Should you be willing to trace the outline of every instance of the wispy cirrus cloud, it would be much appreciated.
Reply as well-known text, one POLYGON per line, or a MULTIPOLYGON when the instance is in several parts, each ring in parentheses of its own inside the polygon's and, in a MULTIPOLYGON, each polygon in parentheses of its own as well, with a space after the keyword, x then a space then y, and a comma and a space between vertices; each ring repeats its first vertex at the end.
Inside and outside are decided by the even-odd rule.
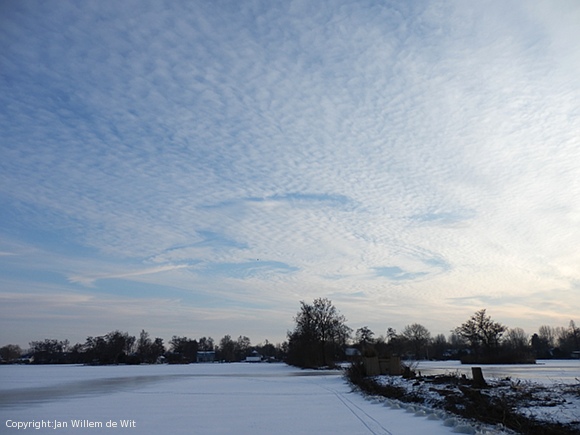
POLYGON ((404 270, 397 266, 387 266, 383 267, 378 267, 374 268, 374 269, 378 276, 385 277, 390 280, 395 281, 399 281, 414 280, 423 277, 428 274, 425 272, 409 272, 404 270))
POLYGON ((106 274, 86 275, 82 276, 78 275, 73 275, 68 278, 71 283, 79 283, 88 286, 93 285, 97 280, 112 279, 129 279, 141 277, 147 275, 162 273, 189 267, 188 265, 166 265, 168 266, 163 266, 151 268, 147 268, 119 273, 106 274))

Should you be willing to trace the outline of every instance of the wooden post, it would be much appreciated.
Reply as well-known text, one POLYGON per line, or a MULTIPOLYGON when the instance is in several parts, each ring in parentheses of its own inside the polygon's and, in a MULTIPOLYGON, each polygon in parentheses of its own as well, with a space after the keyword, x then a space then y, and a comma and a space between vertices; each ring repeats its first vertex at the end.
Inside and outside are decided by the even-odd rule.
POLYGON ((376 355, 375 357, 364 357, 363 360, 367 376, 376 376, 381 374, 380 369, 379 359, 376 355))
POLYGON ((389 374, 392 375, 401 375, 402 370, 401 369, 401 362, 400 357, 396 356, 391 356, 390 361, 389 374))
POLYGON ((474 386, 479 387, 483 387, 487 385, 485 379, 484 379, 481 367, 472 367, 472 373, 474 386))

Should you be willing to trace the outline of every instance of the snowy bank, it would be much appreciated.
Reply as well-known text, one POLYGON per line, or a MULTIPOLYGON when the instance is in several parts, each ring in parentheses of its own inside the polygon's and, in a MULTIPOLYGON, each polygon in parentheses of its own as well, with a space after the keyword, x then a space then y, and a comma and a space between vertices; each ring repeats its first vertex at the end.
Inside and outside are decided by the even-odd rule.
MULTIPOLYGON (((546 382, 546 370, 539 370, 541 382, 508 378, 489 378, 485 387, 478 387, 463 373, 451 371, 445 374, 422 376, 406 379, 400 376, 383 376, 367 377, 353 370, 350 377, 351 381, 368 394, 396 399, 400 407, 419 406, 422 412, 444 411, 448 417, 459 416, 486 425, 487 430, 499 430, 507 427, 523 434, 580 434, 580 380, 563 382, 546 382)), ((473 429, 466 428, 466 433, 472 433, 473 429)), ((556 374, 552 374, 551 379, 557 379, 556 374)), ((507 370, 518 370, 508 366, 507 370)))

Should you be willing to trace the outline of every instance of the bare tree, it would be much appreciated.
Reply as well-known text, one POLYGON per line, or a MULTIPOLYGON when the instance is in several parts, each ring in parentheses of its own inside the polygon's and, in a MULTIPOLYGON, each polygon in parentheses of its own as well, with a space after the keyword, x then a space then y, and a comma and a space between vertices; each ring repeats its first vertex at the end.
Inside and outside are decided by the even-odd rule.
POLYGON ((184 337, 173 336, 169 343, 172 351, 172 355, 168 355, 170 362, 179 363, 185 363, 196 362, 197 360, 198 343, 195 339, 191 339, 184 337))
POLYGON ((420 324, 414 323, 415 324, 408 325, 403 329, 402 336, 407 340, 411 347, 414 353, 415 359, 421 359, 424 357, 428 357, 427 352, 427 348, 429 344, 431 339, 431 335, 427 328, 420 324))
POLYGON ((446 351, 447 351, 448 345, 446 337, 442 334, 438 334, 432 341, 431 345, 432 351, 430 357, 437 359, 444 359, 446 351))
POLYGON ((149 339, 149 334, 144 330, 142 330, 136 344, 136 351, 142 362, 147 362, 151 350, 152 344, 150 337, 149 339))
POLYGON ((20 357, 22 353, 20 346, 16 345, 9 344, 0 348, 0 357, 3 361, 8 363, 12 362, 20 357))
POLYGON ((509 349, 519 351, 524 350, 529 348, 529 337, 522 328, 513 328, 508 330, 504 338, 503 342, 509 349))
POLYGON ((235 357, 237 361, 241 361, 247 356, 249 355, 251 346, 251 341, 248 337, 244 336, 239 336, 235 344, 235 357))
POLYGON ((125 361, 126 356, 132 353, 134 346, 136 340, 134 336, 131 336, 127 333, 116 330, 109 333, 105 336, 108 351, 111 362, 117 364, 125 361))
POLYGON ((235 357, 236 343, 232 339, 230 335, 226 335, 220 340, 218 349, 219 351, 219 359, 224 361, 231 362, 235 361, 235 357))
POLYGON ((136 344, 136 351, 138 362, 150 363, 155 363, 158 359, 165 351, 163 343, 163 339, 159 338, 155 338, 155 342, 151 340, 148 333, 144 330, 142 330, 136 344))
POLYGON ((405 339, 399 334, 397 332, 394 328, 388 326, 385 339, 386 346, 385 353, 392 355, 396 355, 400 356, 404 351, 404 343, 405 339))
POLYGON ((541 325, 538 331, 538 336, 545 344, 549 348, 555 347, 556 340, 557 336, 557 333, 554 327, 547 325, 541 325))
POLYGON ((365 356, 372 356, 376 354, 376 350, 374 344, 378 341, 374 339, 374 332, 366 326, 357 329, 355 335, 355 339, 358 344, 360 348, 360 352, 365 356))
POLYGON ((576 326, 575 322, 572 320, 570 320, 568 328, 559 327, 558 341, 558 345, 562 353, 567 357, 571 356, 572 352, 575 351, 580 350, 580 328, 576 326))
POLYGON ((356 341, 363 346, 370 344, 374 342, 374 332, 371 330, 366 326, 365 326, 358 329, 357 330, 355 335, 356 337, 356 341))
POLYGON ((288 334, 289 338, 288 361, 293 364, 301 366, 326 366, 334 363, 337 352, 345 343, 352 330, 347 326, 345 317, 339 313, 330 300, 325 298, 318 298, 310 305, 301 300, 301 308, 295 318, 296 326, 294 331, 288 334))
POLYGON ((69 340, 64 340, 60 341, 55 339, 46 339, 42 341, 33 341, 29 343, 30 349, 33 354, 33 359, 35 364, 58 363, 62 362, 64 355, 69 350, 69 340))
POLYGON ((571 319, 569 325, 568 331, 569 329, 569 336, 573 344, 574 350, 580 350, 580 328, 576 326, 575 322, 571 319))
POLYGON ((213 338, 209 337, 201 337, 198 342, 200 352, 201 351, 213 351, 214 349, 214 342, 213 338))
POLYGON ((491 317, 486 315, 486 310, 482 309, 473 314, 469 320, 454 330, 455 333, 467 340, 470 344, 472 349, 476 354, 485 353, 489 353, 498 347, 502 336, 508 327, 492 320, 491 317))

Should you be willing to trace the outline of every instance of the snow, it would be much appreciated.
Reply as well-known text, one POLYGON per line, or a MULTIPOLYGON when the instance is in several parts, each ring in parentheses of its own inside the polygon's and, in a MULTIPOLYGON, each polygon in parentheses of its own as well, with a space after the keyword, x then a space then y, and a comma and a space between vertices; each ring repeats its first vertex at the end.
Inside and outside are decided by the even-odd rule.
POLYGON ((545 385, 558 384, 578 384, 580 377, 580 360, 538 360, 536 364, 483 365, 463 365, 458 361, 421 361, 412 363, 416 370, 421 372, 423 375, 446 374, 465 374, 471 378, 471 367, 482 367, 485 379, 503 379, 508 378, 529 381, 545 385))
POLYGON ((373 434, 438 435, 454 433, 474 433, 473 428, 445 420, 443 416, 426 410, 402 408, 393 402, 376 398, 367 398, 352 390, 339 371, 303 371, 281 364, 211 364, 89 367, 83 366, 0 366, 0 433, 15 434, 32 430, 36 434, 83 434, 116 433, 155 434, 161 433, 182 434, 271 434, 373 434), (18 429, 12 425, 28 423, 52 426, 38 429, 18 429), (72 427, 72 420, 81 420, 85 426, 95 425, 104 427, 72 427))
MULTIPOLYGON (((486 365, 482 366, 484 376, 490 387, 484 390, 486 395, 501 397, 519 397, 517 412, 540 421, 579 425, 580 419, 580 362, 576 360, 547 360, 535 365, 486 365)), ((407 380, 400 377, 380 376, 376 378, 380 383, 403 388, 409 393, 422 397, 429 408, 436 409, 441 407, 445 396, 451 392, 460 391, 453 385, 433 383, 421 378, 407 380)), ((441 375, 465 375, 471 379, 471 366, 464 366, 456 361, 421 361, 410 364, 422 376, 441 375)))
MULTIPOLYGON (((506 396, 518 390, 521 392, 525 391, 535 398, 521 405, 518 410, 522 414, 545 422, 558 422, 566 424, 580 422, 580 360, 538 360, 536 364, 510 365, 486 365, 482 366, 484 376, 495 388, 489 389, 490 394, 502 395, 506 396)), ((423 375, 436 374, 462 373, 471 378, 471 365, 462 365, 457 361, 448 361, 440 362, 422 361, 417 364, 417 368, 423 375)))

